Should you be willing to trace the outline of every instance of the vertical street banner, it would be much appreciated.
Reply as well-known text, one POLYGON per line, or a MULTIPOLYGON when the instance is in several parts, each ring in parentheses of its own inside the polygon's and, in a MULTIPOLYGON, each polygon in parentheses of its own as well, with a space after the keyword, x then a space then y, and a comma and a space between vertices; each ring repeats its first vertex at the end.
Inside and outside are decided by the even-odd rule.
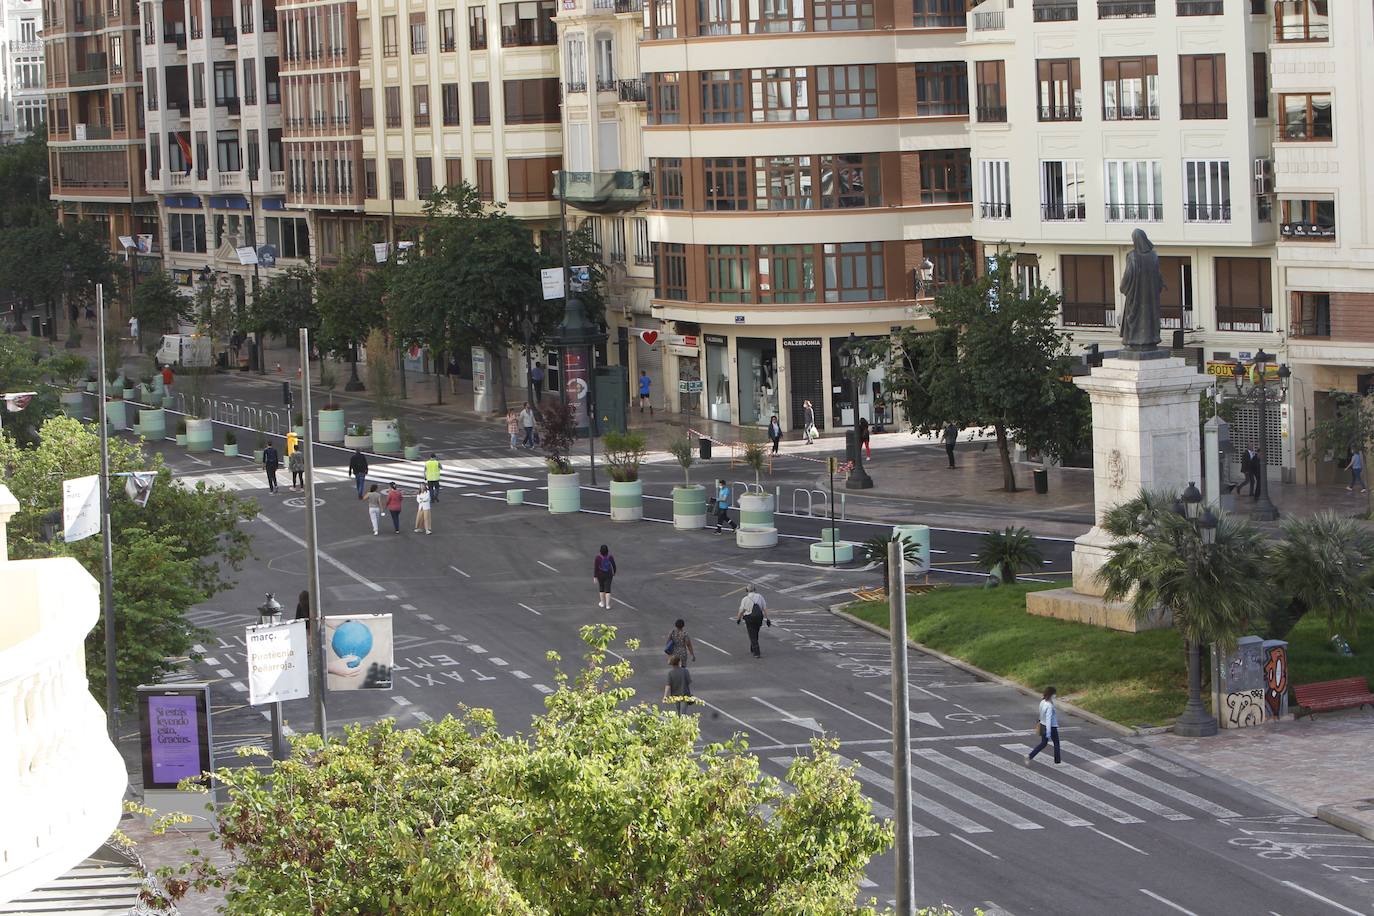
POLYGON ((581 350, 568 350, 563 355, 565 386, 567 401, 574 406, 577 427, 584 427, 588 425, 588 395, 590 383, 587 364, 587 353, 581 350))
POLYGON ((540 273, 543 299, 547 301, 564 297, 564 276, 562 268, 543 268, 540 273))
POLYGON ((245 641, 247 658, 250 705, 261 705, 309 697, 309 654, 305 620, 294 620, 283 623, 247 627, 245 641))
POLYGON ((63 539, 69 543, 100 533, 99 497, 99 477, 95 475, 63 481, 63 539))
POLYGON ((324 638, 326 662, 326 688, 331 691, 366 689, 391 689, 394 652, 392 614, 329 616, 324 618, 324 638))
POLYGON ((156 472, 131 472, 126 475, 125 492, 136 507, 142 508, 146 506, 156 479, 156 472))

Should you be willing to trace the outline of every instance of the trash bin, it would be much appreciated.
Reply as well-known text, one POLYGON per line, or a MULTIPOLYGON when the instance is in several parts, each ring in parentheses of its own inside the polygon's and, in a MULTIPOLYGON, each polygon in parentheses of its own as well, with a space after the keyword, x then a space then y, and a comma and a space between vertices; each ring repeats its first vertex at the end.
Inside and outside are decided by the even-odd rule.
POLYGON ((699 438, 699 455, 700 459, 705 460, 711 459, 712 447, 712 441, 708 438, 704 436, 699 438))
POLYGON ((1048 473, 1047 469, 1033 469, 1034 493, 1042 495, 1047 494, 1048 490, 1048 473))
POLYGON ((30 333, 32 337, 37 338, 41 335, 42 331, 41 324, 41 320, 38 315, 30 316, 30 333))

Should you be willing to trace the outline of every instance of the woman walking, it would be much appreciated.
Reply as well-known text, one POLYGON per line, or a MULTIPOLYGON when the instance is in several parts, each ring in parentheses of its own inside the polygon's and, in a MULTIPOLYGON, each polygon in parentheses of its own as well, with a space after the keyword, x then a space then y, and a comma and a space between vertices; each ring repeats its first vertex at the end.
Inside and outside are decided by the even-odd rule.
POLYGON ((599 595, 598 606, 604 609, 610 609, 611 592, 612 580, 617 570, 615 560, 606 544, 600 546, 598 555, 594 559, 594 579, 597 583, 599 595))
POLYGON ((685 629, 685 620, 677 619, 674 624, 674 628, 668 636, 666 653, 679 661, 682 667, 686 668, 689 657, 691 661, 695 662, 694 644, 685 629))
POLYGON ((858 424, 858 438, 867 459, 871 459, 871 450, 870 445, 871 427, 867 418, 860 417, 858 424))
POLYGON ((663 698, 664 702, 667 702, 676 697, 676 711, 680 716, 687 698, 692 696, 691 689, 691 674, 677 655, 670 657, 668 675, 663 698))
POLYGON ((304 489, 303 477, 304 471, 304 464, 303 451, 298 448, 292 453, 288 459, 288 465, 292 478, 291 489, 304 489))
POLYGON ((1054 749, 1054 763, 1061 764, 1061 749, 1058 729, 1057 710, 1054 699, 1057 693, 1055 686, 1049 686, 1043 693, 1039 708, 1037 732, 1041 740, 1025 759, 1026 766, 1030 766, 1036 755, 1052 741, 1054 749))
POLYGON ((365 498, 374 536, 379 534, 379 524, 384 505, 384 496, 379 492, 377 484, 371 484, 365 498))
POLYGON ((804 435, 806 444, 811 445, 818 434, 815 424, 815 412, 811 401, 808 399, 803 402, 804 424, 804 435))
POLYGON ((779 453, 780 442, 782 435, 781 427, 777 415, 772 415, 768 429, 768 435, 772 443, 772 453, 775 455, 779 453))
POLYGON ((414 531, 418 533, 423 530, 426 535, 432 535, 431 522, 431 509, 432 497, 427 487, 421 486, 416 493, 417 505, 417 512, 414 531))
POLYGON ((403 505, 403 494, 394 481, 390 485, 385 497, 385 504, 393 523, 394 533, 400 534, 400 518, 403 505))

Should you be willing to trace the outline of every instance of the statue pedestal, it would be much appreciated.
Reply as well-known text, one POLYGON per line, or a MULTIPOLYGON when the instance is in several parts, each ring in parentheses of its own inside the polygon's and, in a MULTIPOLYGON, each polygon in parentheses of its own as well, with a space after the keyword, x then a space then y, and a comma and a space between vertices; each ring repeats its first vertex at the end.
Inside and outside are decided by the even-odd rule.
POLYGON ((1198 394, 1210 387, 1213 382, 1179 357, 1140 360, 1112 358, 1074 383, 1089 393, 1092 402, 1095 526, 1075 541, 1072 563, 1073 587, 1029 594, 1026 607, 1029 613, 1130 631, 1169 626, 1168 616, 1137 622, 1127 604, 1104 601, 1097 572, 1110 555, 1111 536, 1098 527, 1108 509, 1137 496, 1142 489, 1182 491, 1190 481, 1200 480, 1200 440, 1198 394))

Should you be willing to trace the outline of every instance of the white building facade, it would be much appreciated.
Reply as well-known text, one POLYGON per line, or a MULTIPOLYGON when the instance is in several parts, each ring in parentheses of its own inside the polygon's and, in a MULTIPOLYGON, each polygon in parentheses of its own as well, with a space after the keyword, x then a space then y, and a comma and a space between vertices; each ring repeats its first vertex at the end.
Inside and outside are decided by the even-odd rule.
POLYGON ((43 48, 41 35, 43 27, 42 4, 37 0, 3 0, 0 4, 0 134, 0 143, 22 141, 46 121, 46 85, 43 48))

